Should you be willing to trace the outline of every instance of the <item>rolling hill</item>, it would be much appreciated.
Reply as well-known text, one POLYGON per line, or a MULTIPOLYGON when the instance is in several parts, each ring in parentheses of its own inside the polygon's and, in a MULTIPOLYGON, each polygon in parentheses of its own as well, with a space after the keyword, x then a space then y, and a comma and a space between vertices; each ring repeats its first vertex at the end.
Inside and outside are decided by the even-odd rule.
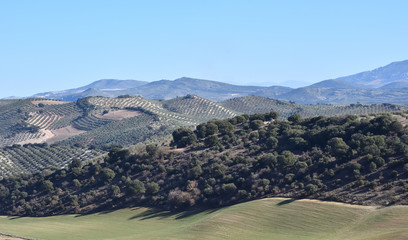
POLYGON ((43 143, 51 144, 62 141, 87 145, 98 145, 115 143, 125 146, 147 139, 146 135, 151 135, 158 130, 168 134, 177 127, 184 126, 193 126, 212 119, 222 119, 234 117, 238 114, 249 114, 276 111, 285 118, 297 112, 304 117, 323 115, 328 116, 350 114, 367 114, 384 112, 399 111, 407 109, 406 105, 380 104, 367 105, 363 104, 353 104, 333 105, 329 104, 311 105, 304 105, 262 97, 250 96, 231 99, 223 102, 216 102, 194 95, 185 96, 163 101, 127 96, 117 98, 101 97, 91 97, 80 99, 76 102, 67 102, 43 99, 7 100, 0 100, 0 146, 10 146, 14 144, 43 143), (133 138, 133 140, 125 140, 126 136, 133 138), (114 137, 120 135, 123 141, 114 137), (132 131, 138 131, 140 134, 133 134, 132 131), (141 138, 135 141, 135 135, 141 138), (116 135, 112 131, 119 131, 116 135))
POLYGON ((200 123, 213 119, 226 119, 242 114, 262 113, 276 111, 284 118, 296 113, 304 117, 309 117, 321 115, 329 116, 351 114, 370 114, 388 112, 402 111, 408 108, 403 105, 382 104, 366 105, 362 104, 340 105, 304 105, 262 97, 252 96, 231 99, 223 102, 215 102, 193 95, 189 95, 168 100, 152 100, 139 97, 121 97, 117 98, 99 97, 91 97, 80 99, 76 102, 67 102, 43 99, 5 100, 0 100, 0 167, 0 176, 9 176, 21 173, 29 173, 38 172, 49 167, 65 167, 74 157, 85 161, 101 156, 111 148, 117 146, 126 147, 147 141, 156 141, 160 139, 168 139, 172 131, 180 127, 186 127, 193 128, 200 123), (72 151, 72 154, 66 154, 62 157, 55 153, 59 151, 66 152, 72 151))
POLYGON ((374 87, 379 87, 395 82, 408 82, 408 60, 403 61, 394 62, 387 65, 383 67, 378 68, 371 71, 367 71, 352 75, 338 78, 336 79, 352 83, 363 84, 367 86, 374 87))
POLYGON ((161 211, 156 209, 140 207, 85 215, 67 215, 37 218, 27 217, 18 218, 12 217, 0 217, 0 232, 29 238, 44 239, 124 239, 256 239, 314 240, 318 239, 331 240, 343 239, 354 240, 404 240, 407 234, 408 206, 396 206, 381 208, 360 206, 310 200, 296 200, 284 198, 268 198, 244 203, 228 207, 208 210, 200 209, 189 211, 175 212, 161 211))
MULTIPOLYGON (((211 208, 231 205, 242 202, 267 197, 284 197, 317 199, 364 205, 383 205, 408 204, 408 157, 407 111, 392 114, 356 115, 329 117, 320 116, 302 119, 297 113, 284 120, 278 120, 278 113, 272 112, 263 114, 240 115, 224 120, 214 120, 198 125, 194 132, 187 128, 180 128, 172 132, 173 139, 170 143, 150 144, 140 145, 133 154, 127 149, 113 148, 103 158, 82 164, 80 159, 75 159, 64 169, 48 169, 40 173, 22 175, 0 180, 0 214, 30 216, 43 216, 73 213, 85 214, 126 207, 143 206, 158 207, 164 209, 185 209, 195 207, 207 207, 211 208)), ((30 151, 42 150, 37 148, 30 151)))
POLYGON ((94 82, 85 86, 77 88, 65 90, 40 93, 33 95, 32 98, 38 98, 55 99, 65 101, 75 101, 80 98, 91 96, 100 96, 115 97, 119 95, 115 93, 128 89, 141 86, 147 84, 148 82, 133 80, 125 80, 107 79, 103 79, 94 82))
POLYGON ((147 82, 132 80, 100 80, 79 88, 67 90, 42 93, 34 95, 33 97, 50 98, 65 101, 75 101, 80 98, 93 96, 116 97, 122 95, 139 96, 149 99, 157 99, 166 100, 190 94, 197 95, 212 101, 224 101, 233 98, 247 96, 259 96, 272 98, 281 100, 292 101, 302 104, 340 104, 363 103, 369 104, 374 103, 379 104, 384 103, 403 104, 407 104, 408 94, 407 88, 408 84, 408 60, 405 61, 395 62, 383 67, 349 76, 326 80, 318 82, 309 86, 294 89, 289 87, 277 86, 264 87, 258 86, 241 86, 215 81, 205 80, 185 77, 174 80, 162 80, 151 82, 147 82))
MULTIPOLYGON (((17 106, 23 119, 39 129, 49 129, 63 118, 50 116, 51 108, 54 113, 69 109, 81 115, 68 122, 72 128, 81 128, 84 132, 73 137, 95 138, 94 143, 107 136, 124 136, 124 130, 136 125, 142 129, 154 129, 152 123, 145 119, 138 125, 136 119, 147 118, 159 124, 172 122, 174 128, 181 127, 172 133, 173 139, 170 146, 166 143, 141 145, 132 153, 127 149, 113 148, 106 154, 95 146, 88 150, 78 139, 51 145, 31 144, 3 148, 1 154, 15 157, 13 161, 19 163, 17 171, 35 173, 22 175, 6 174, 0 180, 0 214, 27 216, 49 216, 40 218, 26 217, 0 217, 0 232, 20 236, 45 239, 81 238, 92 239, 101 238, 101 228, 106 229, 102 236, 107 239, 128 239, 151 238, 186 239, 206 237, 212 239, 325 239, 404 239, 407 231, 408 208, 395 204, 407 204, 408 168, 407 158, 408 152, 407 112, 399 111, 403 106, 386 104, 372 105, 310 106, 259 97, 244 97, 216 103, 194 95, 189 95, 166 101, 149 100, 138 97, 123 97, 118 98, 92 97, 81 99, 74 104, 50 100, 36 99, 4 102, 1 106, 17 106), (299 114, 313 114, 326 111, 333 115, 362 110, 375 112, 386 109, 392 114, 371 114, 328 117, 322 116, 303 118, 299 114), (259 113, 272 105, 287 110, 284 114, 292 113, 288 118, 279 120, 277 112, 259 113), (215 115, 227 120, 212 120, 203 124, 204 119, 211 119, 215 115), (320 202, 312 199, 335 201, 344 203, 320 202), (256 113, 240 115, 238 110, 256 113), (199 124, 194 132, 187 127, 199 124), (69 213, 81 213, 81 215, 60 215, 69 213), (359 204, 368 206, 347 205, 343 203, 359 204), (38 111, 26 114, 27 109, 38 111), (100 130, 100 135, 91 135, 100 130), (54 158, 62 158, 59 163, 54 158)), ((145 134, 138 129, 129 136, 145 134)), ((11 163, 8 159, 2 158, 1 163, 11 163)), ((1 164, 2 171, 11 167, 1 164)))

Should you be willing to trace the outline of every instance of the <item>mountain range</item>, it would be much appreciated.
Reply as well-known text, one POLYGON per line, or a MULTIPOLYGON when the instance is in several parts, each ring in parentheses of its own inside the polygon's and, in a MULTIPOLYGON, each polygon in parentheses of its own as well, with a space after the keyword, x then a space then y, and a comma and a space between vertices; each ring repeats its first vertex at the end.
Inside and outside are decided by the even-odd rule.
POLYGON ((404 104, 408 103, 408 60, 395 62, 380 68, 343 77, 321 81, 306 87, 297 88, 293 88, 282 86, 272 86, 268 87, 258 86, 243 86, 230 84, 216 81, 206 80, 184 77, 174 80, 161 80, 151 82, 132 80, 103 79, 82 87, 60 91, 55 91, 36 94, 31 97, 54 99, 66 101, 75 101, 80 98, 92 96, 116 97, 121 95, 140 96, 150 99, 160 99, 165 100, 189 94, 197 95, 213 101, 222 101, 233 98, 253 95, 295 102, 302 104, 355 103, 385 103, 404 104))

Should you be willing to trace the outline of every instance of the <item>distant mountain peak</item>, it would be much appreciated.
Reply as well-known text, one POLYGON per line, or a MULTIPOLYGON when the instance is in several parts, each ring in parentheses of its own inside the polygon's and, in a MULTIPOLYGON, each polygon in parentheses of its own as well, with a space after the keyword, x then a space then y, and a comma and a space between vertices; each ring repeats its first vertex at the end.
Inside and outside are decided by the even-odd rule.
POLYGON ((351 83, 343 80, 333 79, 328 79, 330 80, 326 80, 313 84, 310 86, 308 87, 321 88, 330 88, 349 89, 360 89, 367 88, 367 87, 361 84, 351 83))
POLYGON ((401 82, 408 81, 408 60, 393 62, 385 66, 374 69, 374 70, 362 72, 360 73, 344 77, 337 78, 337 80, 341 80, 354 83, 355 84, 360 84, 368 86, 377 87, 381 87, 388 84, 395 82, 401 82))
MULTIPOLYGON (((95 96, 116 97, 121 95, 140 96, 150 99, 170 99, 180 96, 184 96, 189 94, 199 96, 214 101, 221 101, 233 98, 251 95, 260 96, 306 104, 323 103, 389 103, 408 104, 408 60, 391 63, 373 70, 335 79, 331 79, 318 82, 309 86, 298 88, 292 88, 280 86, 258 86, 238 85, 217 81, 208 80, 189 77, 184 76, 173 80, 162 80, 150 82, 131 80, 103 79, 93 82, 85 86, 79 88, 60 91, 54 91, 34 95, 33 97, 41 97, 67 101, 75 101, 79 98, 90 96, 95 96)), ((245 82, 250 83, 249 79, 245 82)))

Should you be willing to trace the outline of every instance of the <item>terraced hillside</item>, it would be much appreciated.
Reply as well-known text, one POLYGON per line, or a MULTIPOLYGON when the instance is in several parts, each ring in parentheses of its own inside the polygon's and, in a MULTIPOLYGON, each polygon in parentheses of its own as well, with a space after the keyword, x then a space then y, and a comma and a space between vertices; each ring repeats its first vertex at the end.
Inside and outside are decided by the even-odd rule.
MULTIPOLYGON (((28 150, 33 146, 25 147, 11 146, 18 144, 22 145, 27 144, 57 143, 68 149, 73 146, 82 146, 84 153, 89 146, 107 149, 113 146, 125 146, 152 139, 166 137, 175 129, 182 126, 192 127, 203 121, 215 118, 226 118, 235 116, 235 113, 213 102, 195 96, 173 99, 168 103, 160 101, 149 100, 138 97, 131 97, 111 98, 97 97, 81 99, 74 103, 43 99, 33 99, 6 101, 1 101, 0 108, 2 112, 0 119, 0 145, 3 152, 1 164, 5 166, 4 171, 0 171, 0 176, 6 176, 17 173, 40 171, 43 167, 54 166, 62 166, 72 157, 69 153, 67 158, 61 158, 56 155, 48 154, 46 161, 39 161, 35 153, 28 150), (168 105, 178 110, 169 110, 168 105)), ((93 157, 103 152, 96 152, 93 157)), ((73 152, 80 151, 74 147, 73 152)), ((36 148, 41 148, 39 144, 36 148)))
POLYGON ((10 146, 14 144, 19 144, 45 142, 48 138, 52 137, 52 130, 60 129, 69 126, 73 120, 82 115, 82 110, 74 103, 63 102, 54 100, 34 99, 28 99, 24 100, 10 100, 0 105, 0 146, 10 146))
POLYGON ((324 116, 329 116, 353 114, 368 114, 408 110, 407 105, 383 104, 327 104, 305 105, 297 104, 293 102, 289 102, 256 96, 250 96, 232 99, 219 103, 223 106, 237 112, 250 114, 259 113, 263 113, 273 111, 280 113, 281 117, 286 118, 291 115, 297 113, 303 117, 324 116))
MULTIPOLYGON (((280 113, 281 117, 285 118, 295 113, 299 113, 303 117, 322 115, 366 114, 407 110, 407 106, 399 105, 383 104, 365 105, 361 104, 339 105, 303 105, 261 97, 253 96, 238 98, 218 103, 193 95, 188 95, 165 101, 150 100, 139 97, 121 97, 117 98, 99 97, 93 97, 81 99, 74 103, 42 99, 10 100, 0 101, 0 146, 10 146, 14 144, 41 143, 52 143, 67 139, 65 142, 74 143, 79 139, 81 143, 96 144, 111 144, 118 137, 111 133, 109 138, 103 135, 108 133, 113 127, 120 125, 122 129, 116 133, 131 135, 136 122, 137 130, 148 133, 136 139, 149 139, 153 134, 149 130, 160 128, 163 132, 165 129, 172 130, 181 126, 188 126, 192 127, 200 123, 213 119, 224 119, 233 117, 239 114, 263 113, 273 111, 280 113), (141 125, 145 125, 145 130, 140 129, 141 125), (99 141, 93 142, 98 137, 99 141)), ((116 144, 125 145, 134 144, 134 141, 121 140, 116 144)))
POLYGON ((22 174, 25 173, 33 173, 41 171, 46 168, 54 167, 59 168, 65 167, 69 163, 75 158, 84 161, 89 160, 101 155, 103 151, 84 149, 86 148, 61 146, 49 146, 44 144, 38 145, 27 144, 23 146, 16 145, 11 147, 0 148, 0 176, 3 177, 22 174))
POLYGON ((217 103, 195 96, 190 95, 185 97, 181 97, 167 101, 148 100, 141 97, 123 97, 117 98, 95 97, 84 99, 82 105, 87 109, 91 109, 88 114, 76 119, 72 125, 78 129, 86 130, 87 132, 63 141, 62 144, 72 144, 79 143, 85 145, 104 145, 119 144, 124 146, 151 139, 164 137, 169 135, 175 129, 181 126, 192 127, 202 122, 216 118, 229 118, 237 115, 236 113, 223 107, 217 103))
POLYGON ((396 206, 381 208, 343 204, 310 200, 296 200, 281 198, 267 198, 218 209, 188 211, 175 213, 142 207, 87 215, 65 215, 39 218, 25 217, 20 218, 8 217, 0 217, 0 232, 25 237, 39 239, 162 239, 226 239, 315 240, 321 239, 328 240, 346 239, 351 240, 405 240, 408 233, 408 206, 396 206))
POLYGON ((163 105, 163 107, 173 112, 175 112, 188 115, 199 120, 199 121, 215 119, 221 119, 230 118, 236 116, 237 112, 231 110, 225 107, 218 103, 193 95, 188 95, 184 97, 180 97, 166 101, 163 105))
MULTIPOLYGON (((235 117, 240 114, 257 113, 276 111, 284 118, 296 113, 305 117, 321 115, 368 114, 382 112, 392 112, 406 110, 407 106, 386 104, 366 105, 359 104, 343 105, 303 105, 261 97, 253 96, 238 98, 218 103, 193 95, 189 95, 165 101, 145 99, 141 97, 122 96, 117 98, 99 97, 92 97, 80 99, 76 102, 66 102, 43 99, 5 100, 0 101, 0 147, 29 144, 56 143, 68 146, 96 147, 107 150, 114 146, 128 146, 139 142, 168 137, 174 129, 181 127, 193 128, 200 123, 213 119, 223 119, 235 117)), ((27 167, 27 172, 31 172, 32 168, 27 167)), ((31 155, 23 155, 30 160, 31 155)))

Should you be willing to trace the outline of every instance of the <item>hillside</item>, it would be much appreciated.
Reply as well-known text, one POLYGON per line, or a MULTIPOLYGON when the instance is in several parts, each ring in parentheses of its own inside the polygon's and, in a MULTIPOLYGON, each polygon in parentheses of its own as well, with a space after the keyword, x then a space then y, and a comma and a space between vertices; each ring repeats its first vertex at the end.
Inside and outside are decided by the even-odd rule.
POLYGON ((328 88, 347 89, 362 89, 367 88, 365 85, 359 84, 352 82, 348 82, 340 80, 325 80, 311 85, 308 87, 323 88, 328 88))
POLYGON ((160 211, 156 209, 140 207, 86 215, 67 215, 50 217, 34 218, 25 217, 21 218, 9 217, 0 217, 0 232, 37 239, 110 239, 255 239, 261 239, 314 240, 318 239, 331 240, 342 239, 355 240, 359 239, 372 240, 402 240, 408 235, 406 224, 408 217, 408 206, 397 206, 381 208, 360 206, 308 200, 295 200, 284 198, 268 198, 260 200, 252 201, 214 210, 201 210, 177 212, 160 211))
MULTIPOLYGON (((54 92, 47 92, 34 95, 33 97, 40 97, 49 98, 67 101, 75 101, 79 98, 93 96, 116 97, 122 95, 141 96, 150 99, 170 99, 189 94, 198 95, 211 100, 216 101, 228 99, 232 97, 238 97, 253 94, 264 89, 270 89, 265 87, 251 86, 240 86, 214 81, 182 77, 173 81, 167 80, 161 80, 148 83, 148 82, 129 80, 100 80, 80 88, 54 92)), ((273 91, 276 93, 281 91, 287 91, 288 88, 284 87, 276 87, 273 91)))
POLYGON ((32 96, 32 98, 37 98, 54 99, 66 101, 75 101, 79 98, 87 97, 92 96, 98 96, 115 97, 123 94, 120 92, 126 89, 139 87, 148 83, 148 82, 133 80, 125 80, 107 79, 103 79, 94 82, 85 86, 77 88, 65 90, 39 93, 32 96))
POLYGON ((363 205, 377 205, 408 204, 407 194, 408 174, 408 134, 406 125, 408 117, 407 113, 333 117, 317 117, 301 119, 297 114, 291 116, 286 120, 277 120, 278 113, 272 113, 238 116, 225 120, 214 120, 198 125, 195 132, 185 128, 174 131, 172 145, 177 147, 150 145, 138 149, 134 155, 127 150, 112 149, 106 158, 83 166, 79 160, 74 160, 67 169, 49 171, 45 174, 25 175, 0 181, 0 212, 4 214, 41 216, 68 213, 85 213, 132 206, 156 206, 169 209, 182 209, 194 206, 219 207, 259 198, 276 196, 330 200, 363 205))
POLYGON ((338 80, 346 81, 352 83, 362 84, 373 87, 378 87, 395 82, 408 82, 408 60, 403 61, 394 62, 387 65, 383 67, 377 68, 371 71, 367 71, 352 75, 338 78, 338 80))
POLYGON ((309 86, 294 89, 287 87, 274 85, 269 87, 255 86, 243 86, 230 84, 217 81, 198 79, 185 77, 173 80, 162 80, 149 82, 130 80, 116 80, 110 79, 100 80, 79 88, 66 90, 42 93, 32 96, 37 97, 54 99, 66 101, 75 101, 78 99, 92 96, 117 97, 122 95, 139 96, 148 99, 156 99, 167 100, 190 94, 197 95, 212 101, 224 101, 233 98, 249 96, 258 96, 294 102, 301 104, 354 104, 358 103, 369 104, 380 104, 384 103, 401 104, 407 104, 408 94, 407 88, 408 84, 408 60, 397 62, 373 70, 339 78, 326 80, 315 83, 309 86))
POLYGON ((63 141, 70 144, 79 143, 83 145, 107 145, 115 143, 125 146, 145 140, 155 135, 158 129, 164 132, 161 136, 168 134, 177 127, 184 126, 193 126, 212 119, 223 119, 233 117, 239 114, 263 113, 272 111, 276 111, 285 118, 297 112, 304 117, 323 115, 328 116, 350 114, 367 114, 405 110, 407 107, 403 105, 381 104, 366 105, 362 104, 338 105, 302 105, 268 98, 252 96, 231 99, 224 102, 215 102, 193 95, 189 95, 164 101, 151 100, 140 97, 123 96, 118 98, 96 97, 83 98, 74 103, 43 99, 5 100, 0 101, 0 146, 10 146, 14 144, 41 143, 51 144, 63 141), (138 130, 139 134, 131 133, 138 130), (118 139, 119 134, 122 139, 118 139), (136 134, 138 139, 134 139, 136 134))
MULTIPOLYGON (((147 141, 155 141, 162 138, 168 138, 172 131, 179 127, 193 127, 200 123, 213 119, 226 119, 242 114, 262 113, 276 111, 284 118, 296 113, 304 117, 323 115, 328 116, 350 114, 366 114, 401 111, 407 106, 386 104, 370 105, 357 104, 345 105, 301 105, 289 102, 254 96, 236 98, 220 103, 215 102, 193 95, 186 96, 164 101, 151 100, 138 97, 123 96, 119 98, 94 97, 79 99, 76 103, 42 99, 8 100, 0 101, 0 152, 1 162, 0 177, 21 173, 37 172, 48 167, 61 167, 66 165, 75 157, 81 156, 82 152, 92 152, 92 158, 98 157, 111 148, 117 146, 128 146, 147 141), (72 148, 72 154, 67 154, 62 158, 55 154, 53 149, 62 146, 65 152, 72 148), (16 144, 20 145, 35 144, 19 147, 10 147, 16 144), (33 152, 31 148, 39 149, 33 152)), ((85 160, 83 156, 79 158, 85 160)))
POLYGON ((286 118, 295 113, 299 114, 303 117, 324 116, 329 116, 353 114, 367 114, 387 112, 400 111, 408 109, 406 105, 382 104, 325 104, 303 105, 292 102, 261 97, 253 96, 249 96, 247 97, 235 98, 219 103, 223 106, 237 112, 250 114, 270 112, 271 111, 275 111, 279 113, 281 117, 286 118))
POLYGON ((408 92, 406 89, 392 88, 381 89, 383 88, 350 89, 346 88, 305 87, 303 88, 299 88, 282 95, 276 98, 283 100, 292 101, 303 104, 357 104, 355 103, 374 104, 388 103, 399 104, 407 104, 408 92))

